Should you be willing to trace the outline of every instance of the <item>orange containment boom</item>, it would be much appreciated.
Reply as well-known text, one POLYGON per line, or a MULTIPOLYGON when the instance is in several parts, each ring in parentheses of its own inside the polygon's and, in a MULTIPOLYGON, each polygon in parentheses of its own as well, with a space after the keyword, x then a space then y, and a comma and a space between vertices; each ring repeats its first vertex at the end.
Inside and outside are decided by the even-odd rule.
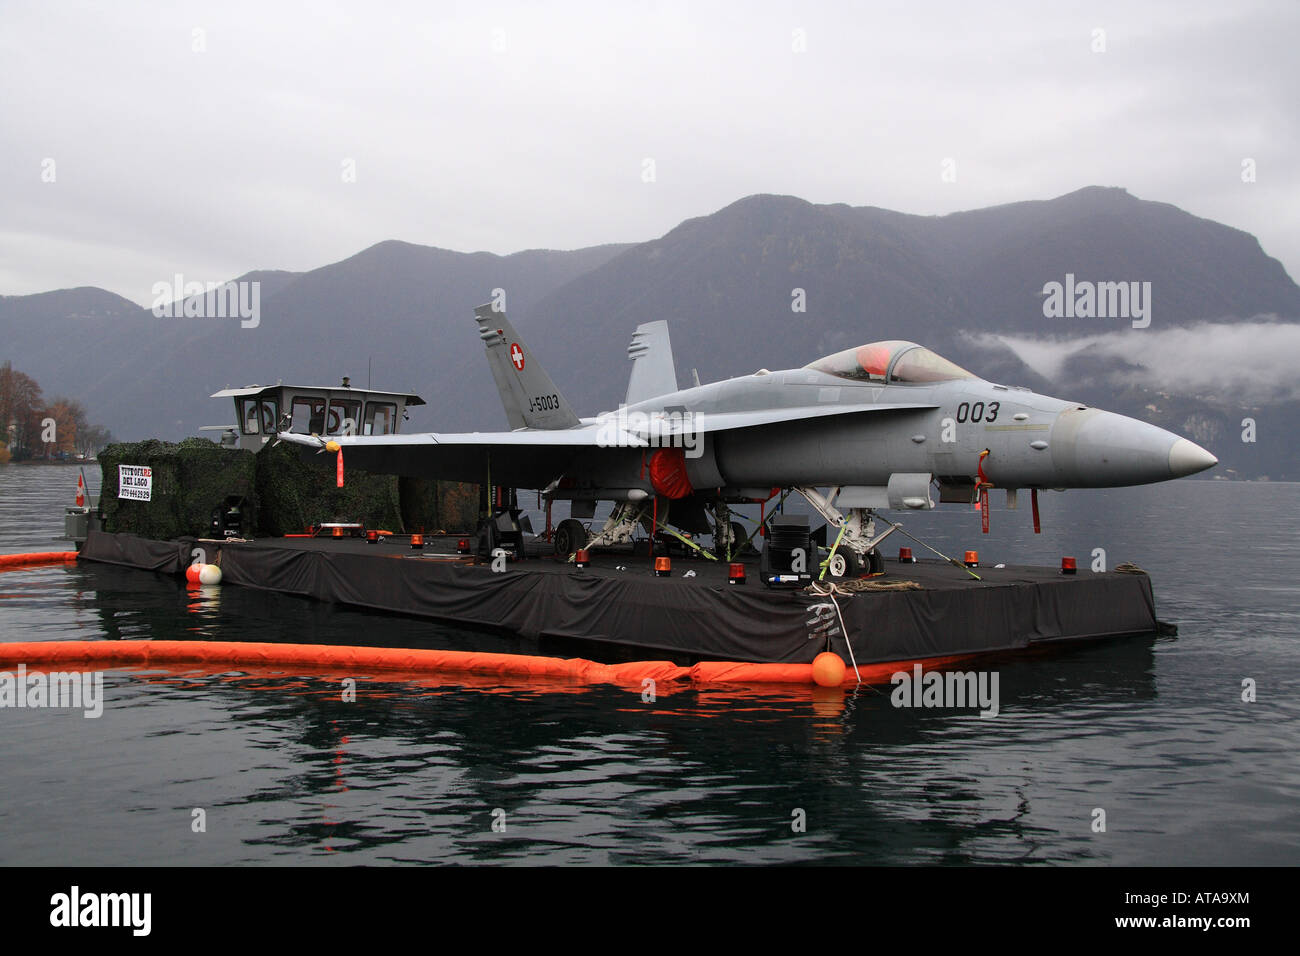
POLYGON ((8 554, 0 555, 0 570, 12 568, 65 563, 75 563, 78 558, 77 551, 57 551, 20 554, 8 554))
MULTIPOLYGON (((608 665, 581 659, 443 650, 241 642, 124 640, 120 641, 55 641, 0 643, 0 668, 19 664, 111 667, 185 663, 288 667, 300 672, 304 668, 326 668, 357 673, 381 671, 415 674, 458 672, 521 678, 566 678, 580 682, 640 685, 646 678, 664 682, 814 684, 812 663, 775 663, 702 662, 686 668, 661 660, 608 665)), ((860 667, 864 683, 887 683, 893 673, 910 667, 911 662, 894 662, 860 667)), ((923 663, 930 667, 941 666, 962 658, 934 658, 923 663)), ((857 682, 849 669, 844 683, 857 682)))

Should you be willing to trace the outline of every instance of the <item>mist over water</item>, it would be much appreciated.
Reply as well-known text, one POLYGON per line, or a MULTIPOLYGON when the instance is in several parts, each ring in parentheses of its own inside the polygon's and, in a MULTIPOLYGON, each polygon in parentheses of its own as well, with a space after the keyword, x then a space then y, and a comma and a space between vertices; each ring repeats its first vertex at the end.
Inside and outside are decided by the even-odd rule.
MULTIPOLYGON (((1033 536, 1027 493, 1014 513, 993 495, 992 534, 980 535, 978 515, 959 507, 905 518, 907 529, 949 555, 978 547, 983 562, 1049 563, 1075 555, 1084 574, 1101 548, 1108 567, 1131 560, 1152 574, 1159 618, 1179 625, 1179 637, 1115 642, 983 665, 1000 673, 1000 716, 982 721, 975 710, 895 709, 887 687, 857 690, 659 687, 652 703, 637 688, 510 682, 455 674, 416 681, 359 677, 356 703, 341 700, 341 674, 291 675, 272 671, 110 670, 104 676, 104 715, 90 720, 73 710, 0 708, 0 864, 448 863, 849 863, 1300 864, 1300 705, 1300 562, 1293 547, 1300 485, 1183 481, 1142 488, 1042 495, 1043 535, 1033 536), (1240 699, 1245 677, 1258 683, 1255 703, 1240 699), (194 809, 206 813, 206 832, 191 831, 194 809), (1096 809, 1105 810, 1106 832, 1092 832, 1096 809)), ((193 591, 152 573, 87 563, 0 572, 0 641, 194 638, 536 651, 526 640, 226 587, 193 591)), ((53 550, 76 485, 75 467, 0 465, 0 553, 53 550)), ((93 494, 100 480, 93 464, 86 470, 93 494)))

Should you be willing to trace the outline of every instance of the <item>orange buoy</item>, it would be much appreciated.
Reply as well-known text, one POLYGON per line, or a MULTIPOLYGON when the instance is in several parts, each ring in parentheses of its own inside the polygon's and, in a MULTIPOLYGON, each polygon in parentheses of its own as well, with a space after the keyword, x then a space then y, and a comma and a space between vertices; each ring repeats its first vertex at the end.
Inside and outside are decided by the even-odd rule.
POLYGON ((843 659, 833 652, 826 651, 817 655, 812 662, 812 674, 814 682, 820 686, 827 687, 838 687, 845 681, 846 667, 843 659))
POLYGON ((187 567, 185 573, 185 577, 188 583, 196 585, 200 583, 200 575, 203 565, 196 562, 187 567))

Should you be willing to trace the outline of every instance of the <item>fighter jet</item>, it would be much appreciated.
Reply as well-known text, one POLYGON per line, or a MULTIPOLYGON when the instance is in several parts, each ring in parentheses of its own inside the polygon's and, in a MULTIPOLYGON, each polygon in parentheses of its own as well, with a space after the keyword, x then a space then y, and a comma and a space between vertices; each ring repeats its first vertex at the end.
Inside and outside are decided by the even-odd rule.
POLYGON ((836 539, 828 571, 837 578, 880 564, 876 511, 931 509, 939 502, 980 503, 987 531, 989 489, 1004 489, 1012 509, 1019 489, 1032 491, 1036 531, 1038 489, 1097 488, 1152 483, 1195 474, 1218 463, 1214 455, 1185 438, 1136 419, 984 380, 917 343, 897 340, 873 342, 819 359, 801 368, 770 371, 679 389, 666 322, 639 325, 628 349, 632 370, 625 401, 618 410, 580 419, 503 312, 481 305, 474 314, 511 431, 495 432, 320 436, 281 431, 277 437, 303 446, 345 452, 348 464, 372 472, 471 482, 510 489, 539 489, 547 503, 567 499, 571 515, 552 535, 558 555, 629 540, 637 526, 714 536, 714 558, 730 554, 744 537, 728 505, 769 501, 778 494, 798 492, 825 518, 836 539), (609 519, 593 534, 582 524, 603 500, 615 504, 609 519))

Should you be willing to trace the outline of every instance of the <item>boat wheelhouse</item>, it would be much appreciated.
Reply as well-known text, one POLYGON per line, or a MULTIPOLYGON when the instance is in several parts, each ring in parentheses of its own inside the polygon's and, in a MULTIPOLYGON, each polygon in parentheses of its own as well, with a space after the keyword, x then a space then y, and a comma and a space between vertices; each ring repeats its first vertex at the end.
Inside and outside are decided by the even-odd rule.
POLYGON ((233 399, 236 425, 207 426, 202 430, 222 432, 219 443, 226 447, 236 447, 256 452, 279 431, 330 436, 353 434, 368 435, 398 434, 410 407, 426 404, 417 394, 353 388, 345 377, 341 385, 332 387, 278 385, 222 389, 210 397, 233 399))

